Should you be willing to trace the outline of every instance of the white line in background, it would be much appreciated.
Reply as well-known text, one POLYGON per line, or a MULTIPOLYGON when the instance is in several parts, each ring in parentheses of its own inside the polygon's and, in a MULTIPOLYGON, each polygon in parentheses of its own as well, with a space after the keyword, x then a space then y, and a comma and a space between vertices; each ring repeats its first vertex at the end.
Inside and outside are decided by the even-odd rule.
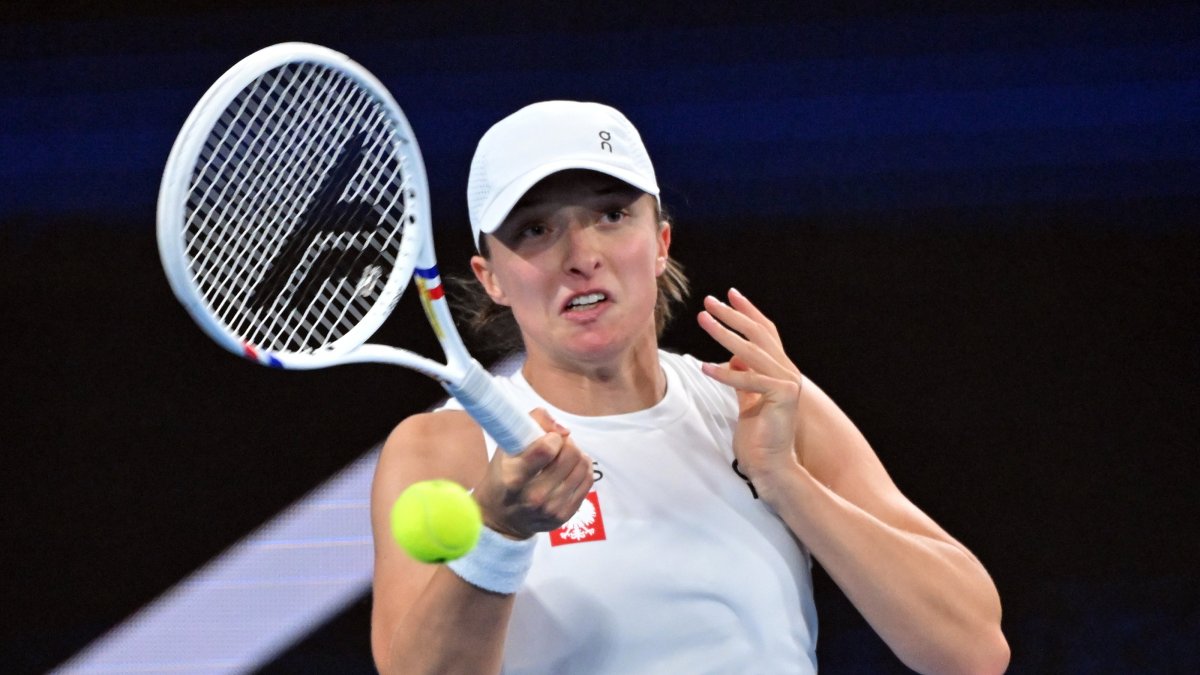
POLYGON ((244 673, 259 668, 362 595, 371 585, 373 550, 369 511, 370 485, 379 454, 378 446, 276 517, 92 643, 53 673, 244 673))

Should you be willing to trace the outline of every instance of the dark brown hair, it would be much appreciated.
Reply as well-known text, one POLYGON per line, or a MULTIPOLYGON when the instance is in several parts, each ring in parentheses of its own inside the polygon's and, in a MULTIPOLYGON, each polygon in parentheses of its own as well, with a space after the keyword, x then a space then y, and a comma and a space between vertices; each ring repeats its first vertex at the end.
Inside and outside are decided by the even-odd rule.
MULTIPOLYGON (((478 344, 473 347, 477 350, 503 355, 519 351, 524 348, 521 331, 509 307, 494 302, 477 279, 456 276, 449 279, 457 291, 454 305, 461 322, 478 344)), ((681 264, 668 255, 664 272, 656 278, 658 292, 654 312, 656 333, 660 338, 673 316, 675 305, 683 303, 689 293, 689 283, 681 264)), ((481 237, 478 250, 484 258, 490 258, 486 240, 481 237)), ((670 222, 668 214, 659 206, 656 220, 661 224, 670 222)))

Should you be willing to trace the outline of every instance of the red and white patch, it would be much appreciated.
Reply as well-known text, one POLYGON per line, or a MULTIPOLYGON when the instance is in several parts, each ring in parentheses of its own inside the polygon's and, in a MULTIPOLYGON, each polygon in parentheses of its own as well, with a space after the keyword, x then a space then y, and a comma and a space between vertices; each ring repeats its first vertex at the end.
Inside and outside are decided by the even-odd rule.
POLYGON ((602 515, 597 494, 594 490, 588 494, 575 515, 560 527, 550 532, 550 541, 552 546, 581 543, 591 541, 598 541, 606 539, 602 515))

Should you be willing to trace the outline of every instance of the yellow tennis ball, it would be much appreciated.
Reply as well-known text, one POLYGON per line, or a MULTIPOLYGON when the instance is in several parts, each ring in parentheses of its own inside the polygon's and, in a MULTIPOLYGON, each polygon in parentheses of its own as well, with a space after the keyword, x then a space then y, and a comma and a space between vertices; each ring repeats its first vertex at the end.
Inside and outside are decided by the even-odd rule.
POLYGON ((470 494, 460 484, 447 480, 429 480, 412 484, 400 496, 391 508, 390 521, 393 536, 400 546, 415 559, 428 563, 439 563, 459 558, 474 547, 479 537, 482 525, 480 508, 470 494))

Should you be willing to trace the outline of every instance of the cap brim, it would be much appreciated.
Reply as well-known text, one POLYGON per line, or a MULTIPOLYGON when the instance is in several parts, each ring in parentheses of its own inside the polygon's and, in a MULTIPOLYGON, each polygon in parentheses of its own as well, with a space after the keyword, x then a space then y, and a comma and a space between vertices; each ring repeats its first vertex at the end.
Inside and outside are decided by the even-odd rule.
POLYGON ((498 229, 515 205, 532 187, 545 178, 560 171, 576 169, 592 170, 621 180, 647 193, 658 196, 659 192, 658 185, 635 172, 598 162, 581 159, 568 159, 546 164, 517 178, 498 192, 481 214, 479 232, 490 234, 498 229))

